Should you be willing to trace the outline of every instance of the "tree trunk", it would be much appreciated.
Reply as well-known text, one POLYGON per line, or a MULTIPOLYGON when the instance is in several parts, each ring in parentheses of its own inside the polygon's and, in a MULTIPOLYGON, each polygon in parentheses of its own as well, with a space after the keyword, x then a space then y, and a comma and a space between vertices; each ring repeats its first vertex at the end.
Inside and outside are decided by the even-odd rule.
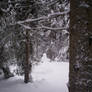
POLYGON ((30 52, 29 54, 30 49, 29 44, 30 40, 29 42, 29 33, 27 29, 26 34, 26 56, 25 67, 25 71, 24 82, 27 83, 29 82, 29 63, 30 65, 29 60, 30 52))
POLYGON ((69 72, 70 70, 69 75, 69 92, 92 92, 92 0, 70 0, 70 10, 71 8, 70 17, 70 63, 69 72))

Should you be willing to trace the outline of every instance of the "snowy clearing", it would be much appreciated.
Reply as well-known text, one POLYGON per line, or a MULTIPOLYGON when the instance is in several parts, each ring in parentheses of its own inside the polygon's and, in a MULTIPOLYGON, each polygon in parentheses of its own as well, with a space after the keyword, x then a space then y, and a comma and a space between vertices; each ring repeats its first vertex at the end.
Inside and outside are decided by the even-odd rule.
POLYGON ((16 76, 11 78, 7 80, 1 80, 0 78, 0 92, 68 92, 67 84, 68 80, 68 73, 69 63, 65 62, 42 62, 44 63, 40 63, 40 64, 33 67, 32 75, 33 79, 33 82, 31 83, 25 84, 23 81, 23 77, 16 76))

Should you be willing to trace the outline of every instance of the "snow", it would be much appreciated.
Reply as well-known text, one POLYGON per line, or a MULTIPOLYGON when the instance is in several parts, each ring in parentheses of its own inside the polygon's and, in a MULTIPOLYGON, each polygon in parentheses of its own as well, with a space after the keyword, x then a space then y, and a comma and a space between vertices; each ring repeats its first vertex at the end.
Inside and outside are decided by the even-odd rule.
POLYGON ((6 80, 2 79, 0 79, 0 92, 68 92, 67 84, 68 82, 68 72, 69 64, 66 62, 48 62, 51 60, 47 59, 47 57, 45 53, 42 58, 41 63, 40 63, 37 65, 33 66, 32 75, 33 80, 32 84, 31 82, 27 84, 26 85, 23 81, 23 77, 16 76, 6 80))

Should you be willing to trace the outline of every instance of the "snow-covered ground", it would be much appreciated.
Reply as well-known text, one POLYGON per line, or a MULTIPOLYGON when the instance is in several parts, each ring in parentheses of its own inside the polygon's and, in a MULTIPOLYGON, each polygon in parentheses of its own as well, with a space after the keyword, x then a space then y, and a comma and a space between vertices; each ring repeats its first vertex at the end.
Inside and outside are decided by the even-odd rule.
POLYGON ((68 72, 69 64, 66 62, 47 62, 50 60, 45 58, 47 57, 43 57, 42 59, 43 63, 41 63, 33 67, 32 75, 33 79, 33 82, 31 83, 26 84, 23 82, 23 78, 21 77, 16 76, 11 78, 7 80, 1 80, 0 78, 0 92, 68 92, 67 84, 68 80, 68 72))

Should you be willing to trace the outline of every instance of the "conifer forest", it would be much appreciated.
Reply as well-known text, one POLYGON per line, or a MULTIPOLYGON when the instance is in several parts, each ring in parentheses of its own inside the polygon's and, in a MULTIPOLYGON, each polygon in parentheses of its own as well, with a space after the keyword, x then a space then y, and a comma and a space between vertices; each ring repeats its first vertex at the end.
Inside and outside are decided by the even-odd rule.
POLYGON ((0 92, 54 92, 92 92, 92 0, 0 0, 0 92))

